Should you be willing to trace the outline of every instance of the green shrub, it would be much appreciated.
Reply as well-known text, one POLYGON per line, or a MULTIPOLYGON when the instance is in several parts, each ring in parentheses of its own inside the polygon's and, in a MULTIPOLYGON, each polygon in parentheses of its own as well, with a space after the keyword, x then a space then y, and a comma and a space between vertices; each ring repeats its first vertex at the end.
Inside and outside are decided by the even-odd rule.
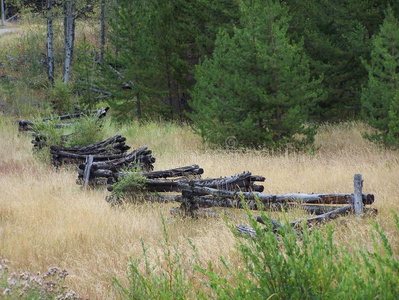
POLYGON ((55 80, 54 85, 49 91, 49 98, 51 102, 53 105, 54 110, 59 114, 63 114, 68 113, 73 111, 74 106, 76 102, 73 96, 69 87, 60 80, 55 80))
POLYGON ((116 199, 121 199, 129 201, 136 200, 139 196, 143 194, 145 190, 146 178, 140 175, 137 168, 134 172, 130 172, 127 176, 119 180, 113 187, 113 191, 112 196, 116 199))
MULTIPOLYGON (((245 269, 235 270, 225 264, 229 274, 228 278, 213 271, 211 267, 201 270, 209 278, 209 285, 220 299, 346 299, 394 299, 399 293, 399 260, 393 253, 387 238, 378 224, 373 225, 379 237, 374 237, 375 245, 373 252, 360 251, 352 253, 346 249, 335 245, 333 241, 334 230, 332 226, 326 227, 325 233, 318 229, 311 231, 305 226, 300 239, 290 226, 286 226, 278 230, 278 236, 273 232, 271 223, 263 214, 262 217, 267 225, 268 231, 258 223, 249 212, 252 227, 256 230, 256 237, 238 238, 238 246, 245 269)), ((395 215, 396 224, 399 231, 399 218, 395 215)))
POLYGON ((105 137, 105 134, 102 121, 95 117, 86 116, 82 117, 73 124, 71 129, 72 135, 68 141, 66 145, 70 147, 75 146, 85 146, 102 141, 105 137))
MULTIPOLYGON (((299 235, 289 226, 284 226, 273 232, 269 219, 263 213, 262 217, 268 230, 257 222, 249 211, 250 224, 256 230, 256 236, 237 236, 238 247, 243 267, 237 269, 228 265, 225 259, 221 258, 226 270, 216 272, 210 263, 207 269, 200 265, 197 253, 193 244, 194 253, 193 260, 197 265, 192 269, 186 267, 192 264, 182 264, 182 253, 169 240, 163 218, 164 230, 164 251, 156 264, 152 265, 149 261, 146 248, 143 243, 143 260, 132 261, 129 266, 128 285, 123 285, 118 279, 113 280, 121 299, 190 299, 194 298, 209 299, 366 299, 396 299, 399 294, 399 260, 392 250, 388 239, 379 225, 374 223, 374 247, 373 251, 347 249, 334 243, 334 230, 332 225, 310 231, 305 225, 299 235), (198 279, 200 274, 205 275, 205 279, 198 279)), ((396 226, 399 232, 399 217, 395 215, 396 226)), ((235 226, 230 224, 236 234, 235 226)))
POLYGON ((45 147, 35 152, 35 156, 41 161, 47 164, 50 164, 50 158, 51 158, 49 146, 61 146, 63 143, 63 137, 66 133, 65 129, 61 128, 57 128, 57 125, 60 121, 56 119, 53 119, 46 122, 42 121, 34 123, 34 131, 36 134, 45 136, 45 147))

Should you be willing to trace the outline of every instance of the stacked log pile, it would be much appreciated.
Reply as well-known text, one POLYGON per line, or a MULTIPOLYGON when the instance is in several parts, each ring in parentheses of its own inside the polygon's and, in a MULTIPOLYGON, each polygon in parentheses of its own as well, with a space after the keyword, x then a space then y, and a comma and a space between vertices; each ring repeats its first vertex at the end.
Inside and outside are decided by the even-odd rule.
MULTIPOLYGON (((44 118, 40 121, 45 122, 52 120, 60 120, 60 121, 76 119, 81 117, 87 115, 86 113, 82 112, 77 113, 73 114, 69 114, 53 117, 48 117, 44 118)), ((34 131, 35 123, 39 122, 36 120, 18 120, 18 130, 19 132, 30 131, 34 131)), ((98 110, 89 111, 88 115, 92 115, 96 116, 100 119, 106 116, 107 112, 109 109, 109 107, 105 108, 101 108, 98 110)), ((68 123, 60 123, 56 125, 57 128, 61 128, 66 127, 71 125, 68 123)))
POLYGON ((50 146, 50 150, 52 162, 55 167, 58 167, 64 164, 79 164, 85 162, 87 157, 90 155, 94 155, 94 161, 104 161, 117 159, 121 159, 127 156, 126 152, 131 148, 125 144, 126 139, 120 135, 117 135, 101 142, 82 147, 75 147, 67 148, 59 146, 50 146))
POLYGON ((94 161, 89 166, 86 160, 87 156, 76 155, 65 157, 64 153, 57 153, 57 155, 62 155, 62 159, 71 159, 79 164, 78 169, 78 179, 77 183, 81 184, 85 172, 89 174, 88 179, 92 185, 101 182, 97 179, 105 179, 104 184, 107 178, 119 173, 123 169, 134 169, 139 167, 141 170, 148 171, 153 171, 153 164, 156 160, 152 155, 152 151, 145 146, 135 150, 128 154, 114 154, 108 155, 102 154, 92 155, 94 161))

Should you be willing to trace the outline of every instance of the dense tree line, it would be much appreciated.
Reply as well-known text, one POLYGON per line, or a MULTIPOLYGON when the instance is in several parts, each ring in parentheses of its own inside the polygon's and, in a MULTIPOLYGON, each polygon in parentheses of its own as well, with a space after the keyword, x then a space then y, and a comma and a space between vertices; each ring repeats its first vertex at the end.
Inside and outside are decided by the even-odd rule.
MULTIPOLYGON (((78 86, 86 85, 84 99, 90 106, 105 98, 118 113, 120 120, 158 118, 192 121, 195 128, 210 143, 223 143, 227 136, 234 135, 243 146, 285 147, 289 145, 299 148, 312 142, 315 131, 313 124, 322 121, 338 121, 359 118, 366 119, 377 131, 369 137, 389 145, 396 145, 399 133, 398 125, 399 97, 397 82, 399 51, 398 26, 399 2, 392 0, 338 0, 334 1, 274 0, 122 0, 106 2, 100 0, 89 2, 102 8, 102 50, 94 57, 84 54, 75 65, 78 86), (89 71, 96 76, 87 76, 90 65, 94 69, 89 71)), ((70 0, 56 1, 47 0, 46 3, 77 2, 70 0)), ((43 1, 32 1, 39 11, 43 1)), ((78 1, 83 8, 86 1, 78 1)), ((72 60, 73 45, 69 56, 72 60)))

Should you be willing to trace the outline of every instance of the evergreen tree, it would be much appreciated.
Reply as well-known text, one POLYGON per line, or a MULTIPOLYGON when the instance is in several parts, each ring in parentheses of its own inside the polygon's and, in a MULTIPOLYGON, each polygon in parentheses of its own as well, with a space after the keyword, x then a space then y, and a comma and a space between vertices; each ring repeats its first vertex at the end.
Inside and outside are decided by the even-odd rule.
POLYGON ((324 79, 323 84, 329 96, 323 101, 313 117, 320 120, 344 120, 350 118, 357 117, 361 107, 361 86, 367 83, 367 71, 361 62, 360 56, 366 59, 370 58, 372 36, 377 33, 384 18, 384 12, 390 2, 393 6, 395 12, 399 12, 399 2, 391 0, 337 0, 333 1, 325 0, 315 1, 287 0, 292 18, 290 29, 290 35, 298 41, 305 37, 305 51, 311 59, 311 68, 314 74, 324 73, 324 79))
POLYGON ((120 113, 121 118, 126 119, 134 113, 138 115, 168 118, 184 118, 184 112, 188 107, 189 91, 195 82, 192 73, 200 58, 212 53, 217 28, 231 22, 237 16, 237 8, 234 1, 224 0, 216 3, 210 0, 196 0, 192 1, 178 0, 137 0, 133 1, 121 0, 118 4, 117 13, 111 21, 111 31, 109 35, 112 46, 115 50, 114 53, 108 53, 103 71, 105 89, 112 92, 114 98, 109 101, 110 105, 120 113), (125 82, 133 82, 135 85, 126 85, 125 82))
POLYGON ((371 139, 383 143, 388 146, 394 145, 399 141, 397 131, 398 118, 397 114, 398 110, 398 95, 399 57, 399 21, 395 18, 393 10, 389 7, 386 14, 386 17, 380 29, 380 33, 373 37, 370 64, 364 63, 368 71, 368 84, 363 90, 362 96, 363 114, 365 118, 378 132, 368 136, 371 139))
POLYGON ((109 101, 110 106, 114 108, 118 112, 121 119, 128 119, 135 115, 139 120, 143 114, 143 104, 151 97, 157 94, 154 88, 154 81, 158 78, 160 74, 157 70, 156 49, 154 49, 151 35, 148 27, 151 8, 146 0, 119 0, 114 19, 110 21, 111 29, 110 40, 116 52, 109 52, 106 60, 102 67, 102 71, 106 73, 102 84, 115 97, 109 101))
POLYGON ((273 148, 285 147, 289 145, 300 147, 312 142, 315 132, 314 128, 304 124, 310 111, 321 98, 320 80, 311 79, 308 60, 303 50, 302 42, 296 43, 291 42, 287 35, 289 21, 287 5, 278 1, 270 0, 265 1, 257 0, 241 0, 240 4, 241 18, 239 27, 235 27, 233 37, 224 30, 217 37, 213 58, 207 59, 197 69, 195 74, 197 82, 192 92, 193 100, 190 105, 194 111, 190 116, 201 135, 207 142, 223 144, 227 137, 234 135, 242 146, 265 146, 273 148))

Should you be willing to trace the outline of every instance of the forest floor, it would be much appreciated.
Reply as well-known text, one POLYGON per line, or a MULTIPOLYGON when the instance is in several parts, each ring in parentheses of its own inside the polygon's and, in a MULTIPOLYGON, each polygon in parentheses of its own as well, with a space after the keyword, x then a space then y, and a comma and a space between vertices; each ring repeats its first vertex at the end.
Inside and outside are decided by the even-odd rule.
MULTIPOLYGON (((115 298, 112 282, 112 277, 126 278, 129 259, 142 258, 142 239, 148 249, 148 257, 154 264, 163 248, 162 242, 163 229, 160 213, 165 216, 171 243, 179 245, 183 258, 183 268, 192 269, 189 259, 193 252, 188 240, 192 241, 198 250, 200 261, 205 267, 211 261, 216 270, 224 269, 219 259, 222 255, 229 264, 236 267, 240 265, 235 238, 222 219, 185 220, 171 217, 169 212, 172 204, 140 204, 122 208, 112 208, 105 200, 106 188, 84 191, 76 184, 77 173, 73 168, 56 171, 36 158, 32 151, 31 136, 18 136, 17 125, 11 118, 0 115, 0 257, 11 260, 13 268, 33 272, 43 271, 52 266, 64 267, 69 273, 67 284, 84 298, 99 299, 115 298)), ((121 134, 127 137, 127 144, 134 148, 146 145, 153 150, 156 170, 198 163, 205 171, 204 178, 230 175, 247 170, 266 177, 265 193, 313 192, 318 193, 353 193, 353 174, 362 173, 364 180, 364 192, 376 194, 373 206, 379 210, 376 220, 383 228, 391 242, 395 253, 399 253, 399 237, 395 230, 392 211, 398 212, 399 202, 399 153, 380 149, 364 140, 360 134, 368 129, 363 123, 352 123, 321 126, 316 138, 318 149, 315 153, 270 153, 258 151, 237 151, 213 150, 204 147, 188 126, 179 126, 169 123, 132 124, 128 126, 115 127, 110 123, 106 124, 107 135, 121 134)), ((371 238, 371 219, 356 220, 350 216, 335 221, 335 242, 349 248, 371 249, 373 245, 371 238)), ((232 222, 238 224, 249 224, 240 211, 232 222)), ((302 211, 288 212, 288 218, 293 220, 305 216, 302 211)), ((282 214, 274 213, 274 217, 281 218, 282 214)))

